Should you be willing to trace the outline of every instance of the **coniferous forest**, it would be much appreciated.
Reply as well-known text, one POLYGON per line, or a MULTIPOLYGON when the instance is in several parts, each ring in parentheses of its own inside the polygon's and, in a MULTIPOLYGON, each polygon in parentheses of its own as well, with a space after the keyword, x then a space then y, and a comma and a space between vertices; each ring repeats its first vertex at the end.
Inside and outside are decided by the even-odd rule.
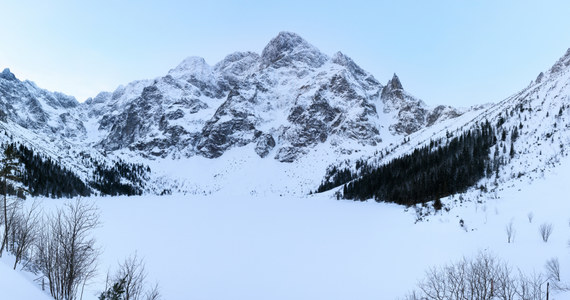
POLYGON ((113 167, 109 167, 95 162, 95 167, 94 178, 91 185, 105 195, 109 195, 113 196, 120 195, 141 195, 143 191, 144 180, 147 172, 150 172, 150 168, 140 164, 132 164, 121 161, 117 161, 113 167), (129 182, 127 183, 122 179, 125 179, 129 182))
POLYGON ((22 182, 32 196, 42 196, 58 198, 65 197, 69 198, 77 196, 89 196, 92 190, 79 178, 72 172, 68 170, 49 158, 45 159, 35 153, 30 149, 22 145, 10 144, 6 146, 12 148, 23 165, 24 171, 22 175, 22 182))
POLYGON ((488 121, 477 128, 466 132, 459 136, 453 138, 445 145, 436 146, 433 142, 428 146, 414 150, 411 154, 405 155, 375 169, 344 185, 343 192, 346 199, 364 200, 373 198, 377 201, 392 202, 408 206, 433 200, 463 191, 472 186, 489 172, 492 172, 490 156, 490 149, 496 142, 494 131, 488 121))
MULTIPOLYGON (((21 165, 19 176, 22 184, 31 196, 42 196, 56 198, 82 196, 90 196, 94 189, 105 195, 138 195, 142 194, 149 167, 138 164, 131 164, 121 161, 117 161, 110 167, 93 160, 91 162, 95 167, 92 179, 86 183, 73 172, 61 166, 58 162, 35 153, 32 149, 20 144, 12 143, 3 146, 13 153, 21 165)), ((18 195, 17 189, 8 183, 7 194, 18 195)), ((0 190, 4 190, 4 183, 0 181, 0 190)))
POLYGON ((328 179, 319 186, 317 192, 325 191, 337 186, 343 185, 343 198, 363 201, 373 198, 378 202, 391 202, 408 206, 438 199, 453 194, 461 192, 474 185, 484 176, 489 175, 498 168, 499 161, 490 159, 490 151, 497 141, 494 130, 490 123, 486 121, 474 129, 467 131, 456 137, 449 137, 445 144, 439 144, 432 141, 429 145, 416 149, 411 153, 395 159, 386 164, 376 167, 368 165, 362 161, 357 162, 358 175, 347 169, 340 169, 333 167, 327 174, 328 179))

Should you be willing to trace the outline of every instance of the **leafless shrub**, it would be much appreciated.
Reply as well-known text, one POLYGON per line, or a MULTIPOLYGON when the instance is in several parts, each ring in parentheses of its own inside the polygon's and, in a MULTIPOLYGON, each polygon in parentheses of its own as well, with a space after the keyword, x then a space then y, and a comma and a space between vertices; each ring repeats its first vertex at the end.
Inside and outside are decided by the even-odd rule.
POLYGON ((13 238, 15 234, 14 228, 14 224, 16 220, 16 215, 21 209, 22 203, 22 199, 14 199, 11 201, 7 201, 5 196, 3 208, 4 213, 1 217, 4 229, 4 235, 3 233, 2 243, 0 247, 0 258, 4 250, 12 251, 15 245, 13 238))
POLYGON ((552 224, 550 223, 544 223, 540 225, 539 230, 540 235, 542 238, 544 242, 548 242, 548 240, 552 232, 553 228, 552 224))
POLYGON ((142 259, 139 259, 136 254, 128 258, 121 264, 119 264, 119 270, 116 276, 116 279, 125 279, 125 300, 135 299, 139 299, 139 298, 143 291, 143 285, 147 275, 145 269, 142 259))
MULTIPOLYGON (((143 260, 135 254, 125 259, 124 263, 119 263, 119 267, 114 276, 107 276, 107 287, 113 287, 114 285, 119 283, 123 289, 120 299, 129 300, 157 300, 161 298, 158 285, 157 283, 151 289, 146 289, 146 280, 147 274, 143 260)), ((112 297, 105 297, 105 295, 110 294, 108 289, 102 293, 101 299, 115 299, 112 297)))
POLYGON ((512 220, 506 225, 505 229, 507 234, 507 239, 508 243, 514 242, 514 236, 516 231, 515 230, 513 225, 513 221, 512 220))
POLYGON ((148 300, 159 300, 162 298, 160 294, 160 291, 158 283, 156 283, 150 290, 145 293, 145 299, 148 300))
POLYGON ((527 276, 521 272, 515 273, 508 264, 501 262, 493 256, 483 252, 473 259, 463 259, 457 262, 442 267, 429 269, 424 280, 418 284, 418 290, 411 293, 404 299, 411 300, 426 299, 430 300, 475 299, 490 300, 494 299, 509 300, 521 299, 528 300, 536 300, 543 299, 544 294, 542 289, 545 278, 540 274, 534 273, 527 276))
POLYGON ((534 216, 533 212, 529 212, 527 215, 527 216, 529 223, 532 223, 532 221, 534 217, 534 216))
POLYGON ((550 283, 552 288, 552 290, 561 291, 568 291, 570 290, 570 286, 569 286, 561 281, 560 272, 560 264, 558 258, 553 258, 549 260, 548 260, 545 265, 546 271, 546 276, 550 283))
POLYGON ((23 258, 31 258, 31 250, 33 245, 35 244, 39 234, 41 217, 40 217, 39 202, 34 202, 28 209, 20 209, 15 216, 13 228, 14 236, 12 240, 16 243, 12 251, 15 256, 15 260, 13 268, 16 269, 17 264, 21 262, 23 258))
POLYGON ((560 266, 558 258, 553 258, 549 260, 548 260, 545 265, 547 278, 550 280, 555 281, 560 281, 560 266))
POLYGON ((492 256, 481 252, 474 260, 463 259, 456 263, 440 268, 432 268, 427 272, 425 280, 419 283, 419 288, 423 299, 445 300, 446 299, 490 299, 493 295, 493 283, 498 281, 500 263, 492 256))
POLYGON ((512 270, 507 264, 502 264, 498 266, 496 274, 496 280, 494 283, 494 294, 498 299, 505 300, 514 300, 517 293, 517 283, 516 279, 513 275, 512 270))
POLYGON ((526 275, 519 270, 518 286, 517 293, 520 299, 529 300, 540 300, 544 299, 545 293, 543 293, 542 285, 546 281, 542 274, 533 272, 532 274, 526 275))
POLYGON ((82 200, 68 203, 44 221, 42 234, 40 234, 37 244, 37 263, 40 272, 44 275, 48 282, 51 295, 56 299, 76 300, 79 288, 96 274, 96 262, 99 252, 95 247, 95 241, 91 236, 91 231, 99 225, 99 214, 95 206, 82 200))

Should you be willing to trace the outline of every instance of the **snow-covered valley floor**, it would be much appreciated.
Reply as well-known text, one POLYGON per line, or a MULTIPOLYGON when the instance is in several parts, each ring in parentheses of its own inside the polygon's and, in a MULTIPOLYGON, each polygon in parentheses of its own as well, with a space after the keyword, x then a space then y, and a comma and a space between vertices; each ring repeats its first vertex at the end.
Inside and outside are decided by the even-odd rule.
MULTIPOLYGON (((222 193, 205 196, 188 195, 90 198, 100 208, 102 225, 94 232, 102 253, 99 262, 99 276, 85 290, 84 299, 96 299, 103 288, 107 270, 134 253, 145 260, 149 283, 159 282, 163 299, 394 299, 405 296, 423 276, 427 268, 455 261, 464 256, 471 257, 482 251, 487 251, 525 272, 543 272, 546 260, 556 257, 560 260, 562 281, 570 282, 570 205, 569 196, 570 160, 566 157, 557 168, 530 184, 524 180, 502 190, 477 198, 478 190, 463 196, 463 205, 457 195, 452 199, 444 199, 444 204, 454 207, 448 212, 443 211, 417 223, 415 210, 396 205, 367 202, 337 201, 329 194, 300 197, 287 196, 279 197, 234 196, 222 193), (547 244, 541 240, 538 228, 544 222, 553 223, 553 232, 547 244), (507 243, 506 226, 512 220, 515 231, 514 243, 507 243), (531 211, 534 216, 531 223, 527 217, 531 211), (458 225, 462 218, 466 227, 458 225)), ((14 277, 13 281, 21 285, 20 274, 10 270, 10 259, 5 257, 0 265, 0 277, 14 277)), ((62 205, 66 200, 44 199, 42 204, 46 210, 62 205)), ((29 293, 15 292, 15 299, 29 299, 29 293)), ((550 299, 564 299, 570 295, 556 294, 550 299)), ((0 286, 15 284, 2 279, 0 286)))

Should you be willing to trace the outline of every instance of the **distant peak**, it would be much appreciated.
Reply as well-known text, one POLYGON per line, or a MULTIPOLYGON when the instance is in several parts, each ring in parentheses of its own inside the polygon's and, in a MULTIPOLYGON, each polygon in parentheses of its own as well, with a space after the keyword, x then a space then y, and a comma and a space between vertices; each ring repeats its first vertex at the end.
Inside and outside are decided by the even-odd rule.
POLYGON ((392 78, 388 83, 387 86, 389 86, 394 90, 403 89, 403 87, 400 80, 399 80, 398 76, 394 73, 393 77, 392 78))
POLYGON ((221 61, 224 62, 233 62, 238 61, 246 57, 258 58, 259 56, 257 53, 249 51, 245 52, 235 52, 228 55, 221 61))
POLYGON ((378 82, 371 75, 361 68, 349 57, 343 53, 339 51, 335 53, 331 59, 332 63, 340 65, 346 67, 353 75, 363 77, 368 77, 367 81, 368 80, 371 80, 375 82, 378 82))
POLYGON ((17 81, 17 80, 16 76, 12 73, 11 72, 9 68, 5 68, 0 74, 0 78, 2 78, 11 81, 17 81))
POLYGON ((184 59, 176 68, 169 70, 168 74, 174 77, 178 77, 186 75, 198 75, 202 76, 211 73, 211 68, 202 57, 191 56, 184 59))
POLYGON ((206 65, 208 65, 207 64, 204 58, 195 56, 190 56, 183 60, 175 69, 189 69, 200 68, 206 65))
POLYGON ((341 51, 337 51, 332 57, 332 62, 343 66, 347 66, 352 63, 353 63, 351 59, 343 53, 341 51))
POLYGON ((561 71, 566 68, 570 65, 570 47, 563 56, 551 67, 550 72, 550 73, 555 74, 561 71))
POLYGON ((310 44, 296 33, 282 31, 270 41, 267 46, 263 49, 261 57, 263 66, 268 66, 284 58, 288 58, 293 60, 302 61, 312 66, 317 67, 322 65, 327 59, 326 55, 322 54, 318 49, 310 44))
POLYGON ((279 48, 288 49, 296 47, 300 45, 307 46, 310 44, 299 35, 295 33, 291 32, 282 31, 274 38, 269 42, 269 45, 275 45, 279 47, 279 48))

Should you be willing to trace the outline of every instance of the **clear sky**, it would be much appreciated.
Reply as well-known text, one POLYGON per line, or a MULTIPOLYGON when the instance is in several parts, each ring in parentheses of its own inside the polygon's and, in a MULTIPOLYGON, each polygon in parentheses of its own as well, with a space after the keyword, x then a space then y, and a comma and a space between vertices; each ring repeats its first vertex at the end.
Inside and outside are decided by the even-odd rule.
POLYGON ((234 51, 254 51, 260 53, 266 44, 281 31, 294 31, 328 55, 340 50, 384 84, 397 72, 405 89, 430 105, 445 104, 460 106, 499 101, 523 88, 542 71, 547 70, 570 46, 570 1, 507 1, 465 0, 333 1, 290 0, 286 1, 171 1, 122 1, 0 0, 0 68, 9 67, 18 78, 32 80, 41 87, 70 94, 82 101, 104 90, 112 91, 119 85, 135 80, 162 76, 188 56, 202 56, 211 66, 234 51))

